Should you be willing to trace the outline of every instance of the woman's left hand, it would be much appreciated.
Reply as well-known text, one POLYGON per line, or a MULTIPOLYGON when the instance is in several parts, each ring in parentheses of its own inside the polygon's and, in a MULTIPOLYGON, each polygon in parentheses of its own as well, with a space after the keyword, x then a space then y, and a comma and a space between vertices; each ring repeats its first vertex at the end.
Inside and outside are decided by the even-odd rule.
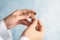
POLYGON ((20 20, 26 19, 30 17, 31 15, 31 13, 36 13, 32 10, 23 9, 21 10, 17 10, 15 11, 11 14, 5 18, 4 19, 5 25, 6 23, 7 29, 8 29, 12 28, 18 24, 19 24, 20 20))

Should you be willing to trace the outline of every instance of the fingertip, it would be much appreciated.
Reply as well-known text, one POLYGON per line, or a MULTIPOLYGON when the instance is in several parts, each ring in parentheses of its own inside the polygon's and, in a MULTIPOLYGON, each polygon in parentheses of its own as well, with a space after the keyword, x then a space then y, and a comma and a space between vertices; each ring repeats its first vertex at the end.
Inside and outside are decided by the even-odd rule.
POLYGON ((31 25, 35 25, 33 26, 37 25, 37 19, 34 19, 31 25))
POLYGON ((32 21, 36 22, 39 20, 35 19, 32 21))
POLYGON ((36 19, 34 19, 32 24, 35 25, 37 25, 38 20, 36 19))

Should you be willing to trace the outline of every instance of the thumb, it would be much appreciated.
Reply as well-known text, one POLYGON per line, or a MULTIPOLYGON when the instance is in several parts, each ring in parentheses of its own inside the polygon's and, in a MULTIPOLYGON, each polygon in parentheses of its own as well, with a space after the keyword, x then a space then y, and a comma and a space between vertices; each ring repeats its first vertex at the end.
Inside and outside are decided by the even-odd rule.
POLYGON ((40 28, 40 32, 44 32, 44 28, 41 21, 39 19, 40 28))
POLYGON ((28 27, 33 28, 34 28, 34 30, 37 25, 38 20, 36 19, 34 19, 34 20, 30 26, 28 27))

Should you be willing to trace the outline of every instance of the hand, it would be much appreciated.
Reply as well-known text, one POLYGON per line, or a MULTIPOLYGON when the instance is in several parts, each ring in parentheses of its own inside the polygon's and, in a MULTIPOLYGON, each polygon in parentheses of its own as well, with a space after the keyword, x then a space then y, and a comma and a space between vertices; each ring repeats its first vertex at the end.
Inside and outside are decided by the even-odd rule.
POLYGON ((8 29, 12 28, 18 24, 20 23, 18 22, 22 22, 20 20, 26 19, 30 17, 31 15, 31 13, 36 13, 32 10, 22 9, 24 10, 17 10, 15 11, 7 17, 5 18, 4 19, 6 25, 8 29))
POLYGON ((22 36, 28 37, 30 40, 42 40, 44 35, 44 30, 43 26, 42 26, 40 21, 36 19, 35 19, 31 25, 23 32, 22 36), (35 28, 38 27, 37 25, 40 25, 39 30, 39 31, 35 28), (40 24, 38 24, 38 23, 39 23, 40 24))

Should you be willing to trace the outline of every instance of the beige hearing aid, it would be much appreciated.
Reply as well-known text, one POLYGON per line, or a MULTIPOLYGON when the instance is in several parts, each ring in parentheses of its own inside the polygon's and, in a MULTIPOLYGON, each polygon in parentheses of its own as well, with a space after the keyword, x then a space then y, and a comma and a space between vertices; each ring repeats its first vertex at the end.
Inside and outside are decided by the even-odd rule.
POLYGON ((32 14, 31 15, 31 19, 35 19, 35 17, 36 13, 32 14))

